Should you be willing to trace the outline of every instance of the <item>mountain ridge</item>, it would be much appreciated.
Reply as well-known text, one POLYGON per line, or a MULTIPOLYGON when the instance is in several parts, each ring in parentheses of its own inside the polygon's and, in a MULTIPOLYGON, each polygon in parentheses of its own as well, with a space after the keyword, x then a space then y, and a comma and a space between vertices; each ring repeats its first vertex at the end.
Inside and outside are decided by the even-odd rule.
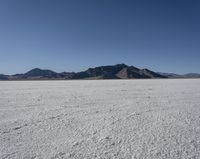
POLYGON ((58 73, 48 69, 45 69, 35 68, 27 72, 22 74, 6 75, 0 74, 0 80, 45 80, 68 79, 74 80, 75 79, 142 79, 163 78, 194 78, 199 78, 200 74, 190 73, 191 74, 180 75, 171 73, 167 73, 155 72, 148 69, 147 68, 141 69, 134 66, 129 66, 125 64, 121 64, 111 65, 101 66, 90 68, 84 71, 78 72, 64 72, 58 73))

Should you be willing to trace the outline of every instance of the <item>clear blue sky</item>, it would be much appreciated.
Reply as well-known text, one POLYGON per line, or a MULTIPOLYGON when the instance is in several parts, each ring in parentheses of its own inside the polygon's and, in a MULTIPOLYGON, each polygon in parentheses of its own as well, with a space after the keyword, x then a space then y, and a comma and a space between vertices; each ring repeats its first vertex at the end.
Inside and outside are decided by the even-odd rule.
POLYGON ((195 72, 200 73, 200 0, 0 0, 0 73, 7 74, 22 73, 36 67, 51 69, 58 72, 67 71, 78 71, 83 70, 89 67, 111 64, 124 63, 142 68, 146 67, 155 71, 180 73, 195 72))

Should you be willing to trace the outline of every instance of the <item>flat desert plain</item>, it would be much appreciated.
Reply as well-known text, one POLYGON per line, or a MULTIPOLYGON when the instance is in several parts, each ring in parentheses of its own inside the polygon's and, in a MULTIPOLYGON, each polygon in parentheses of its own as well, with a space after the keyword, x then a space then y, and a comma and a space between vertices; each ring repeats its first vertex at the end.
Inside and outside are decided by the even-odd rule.
POLYGON ((156 159, 200 159, 200 79, 156 79, 154 80, 87 80, 65 81, 4 81, 0 82, 0 159, 6 159, 72 159, 156 159))

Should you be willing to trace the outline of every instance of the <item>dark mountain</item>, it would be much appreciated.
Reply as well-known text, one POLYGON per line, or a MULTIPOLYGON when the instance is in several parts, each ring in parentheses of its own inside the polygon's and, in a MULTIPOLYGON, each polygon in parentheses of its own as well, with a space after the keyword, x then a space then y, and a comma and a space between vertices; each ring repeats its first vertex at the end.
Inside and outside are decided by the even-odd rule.
POLYGON ((116 64, 118 65, 106 66, 102 66, 93 68, 89 68, 88 70, 81 72, 75 74, 73 78, 74 79, 132 79, 152 78, 165 78, 165 76, 163 76, 147 69, 140 69, 133 66, 128 66, 124 64, 116 64))
POLYGON ((76 73, 73 78, 76 79, 88 78, 105 79, 119 79, 116 74, 121 70, 124 68, 127 68, 128 66, 124 64, 117 64, 119 65, 109 66, 102 66, 93 68, 89 68, 88 70, 81 72, 76 73))

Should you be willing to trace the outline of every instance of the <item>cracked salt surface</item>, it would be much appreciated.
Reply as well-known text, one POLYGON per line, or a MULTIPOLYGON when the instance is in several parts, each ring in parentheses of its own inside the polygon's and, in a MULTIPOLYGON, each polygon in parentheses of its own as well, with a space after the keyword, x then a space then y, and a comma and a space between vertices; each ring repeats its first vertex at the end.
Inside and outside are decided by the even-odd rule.
POLYGON ((44 159, 66 159, 70 158, 81 159, 105 158, 128 159, 186 158, 200 158, 200 79, 163 79, 161 80, 110 80, 44 81, 14 81, 0 82, 0 158, 5 159, 17 159, 21 158, 44 159))

